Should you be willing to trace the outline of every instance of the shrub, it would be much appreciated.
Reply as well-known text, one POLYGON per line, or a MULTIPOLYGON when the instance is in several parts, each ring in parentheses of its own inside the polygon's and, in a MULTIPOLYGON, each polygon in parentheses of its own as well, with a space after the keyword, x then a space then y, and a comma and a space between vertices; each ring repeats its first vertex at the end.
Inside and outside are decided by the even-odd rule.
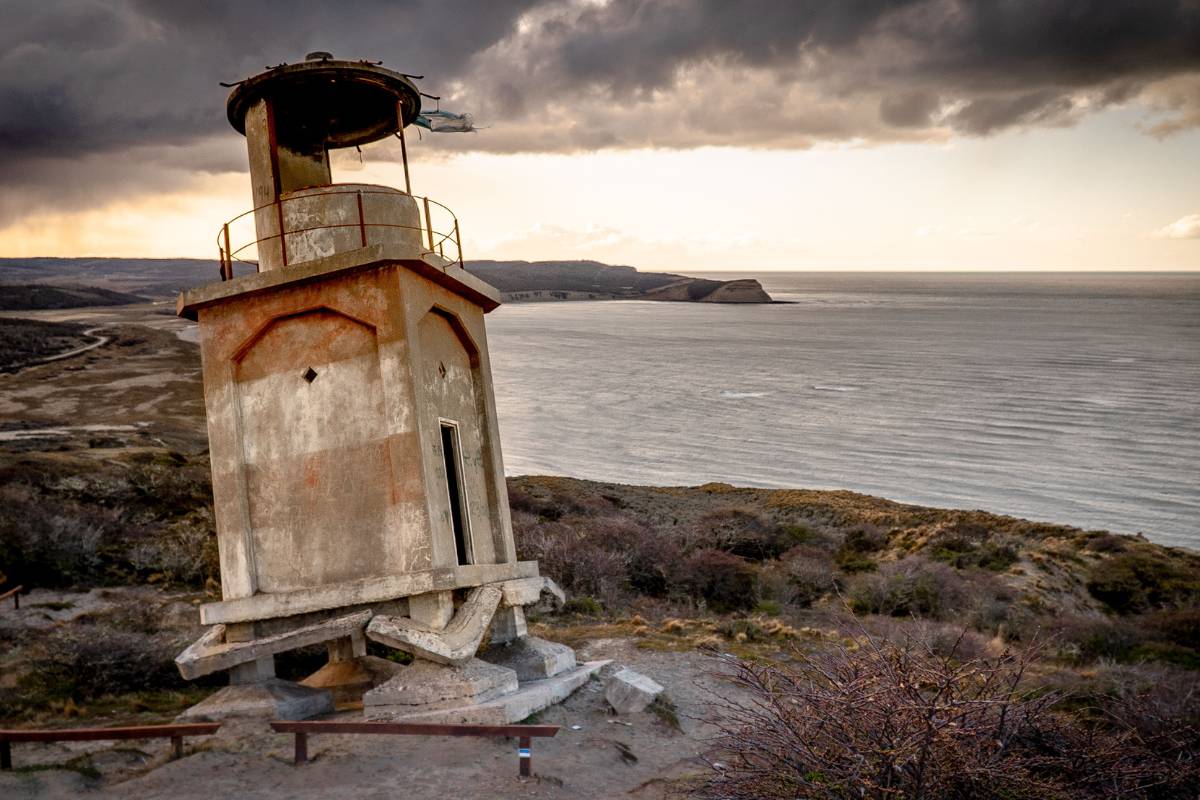
POLYGON ((867 637, 813 654, 797 653, 794 667, 720 657, 724 678, 741 691, 714 697, 715 750, 712 773, 692 786, 691 795, 702 800, 755 800, 778 797, 833 798, 1028 798, 1192 798, 1200 773, 1195 705, 1141 694, 1117 701, 1101 725, 1056 712, 1057 693, 1031 690, 1023 684, 1037 650, 973 658, 958 647, 962 634, 943 654, 910 637, 895 642, 867 637))
POLYGON ((771 616, 779 616, 782 612, 781 604, 777 601, 768 599, 763 599, 758 602, 753 609, 755 613, 771 616))
POLYGON ((82 506, 78 503, 46 497, 35 488, 23 483, 0 487, 0 503, 6 510, 0 518, 0 561, 9 572, 13 581, 35 586, 54 587, 96 580, 102 563, 101 545, 119 526, 119 516, 113 511, 82 506))
POLYGON ((948 609, 956 607, 964 598, 962 582, 952 569, 944 565, 930 562, 920 557, 911 556, 899 562, 887 565, 877 574, 859 576, 849 587, 849 604, 854 612, 901 616, 940 617, 948 609))
POLYGON ((1195 650, 1200 650, 1200 608, 1192 608, 1157 611, 1143 616, 1138 622, 1167 642, 1195 650))
POLYGON ((1012 544, 992 539, 979 541, 957 533, 942 533, 932 539, 927 546, 928 555, 932 558, 962 569, 974 567, 994 571, 1004 571, 1019 560, 1018 551, 1012 544))
POLYGON ((1087 550, 1098 553, 1117 553, 1124 552, 1127 548, 1126 537, 1103 532, 1088 537, 1085 546, 1087 550))
POLYGON ((790 590, 789 602, 801 607, 807 607, 834 591, 836 587, 831 563, 827 557, 823 559, 796 555, 785 562, 790 590))
POLYGON ((585 596, 572 597, 567 600, 563 608, 564 612, 584 616, 599 616, 603 611, 603 607, 598 601, 591 597, 585 596))
POLYGON ((1129 660, 1132 654, 1141 643, 1142 638, 1138 629, 1122 620, 1095 616, 1089 617, 1067 616, 1056 619, 1051 629, 1060 657, 1070 662, 1086 663, 1101 659, 1123 662, 1129 660))
POLYGON ((528 527, 516 527, 518 552, 524 557, 538 560, 544 573, 556 580, 568 593, 595 597, 608 604, 614 604, 623 594, 627 580, 629 553, 621 544, 641 539, 645 534, 634 522, 622 517, 591 518, 568 516, 556 521, 539 521, 528 527))
POLYGON ((1134 550, 1117 554, 1095 564, 1090 571, 1086 584, 1088 591, 1095 597, 1119 613, 1129 613, 1179 605, 1200 597, 1200 577, 1194 570, 1183 567, 1165 553, 1134 550))
POLYGON ((59 629, 48 635, 37 649, 36 668, 22 680, 22 690, 32 696, 45 699, 89 700, 102 696, 158 688, 177 688, 183 685, 173 662, 175 648, 173 643, 147 633, 117 630, 97 625, 85 625, 59 629))
POLYGON ((702 598, 713 611, 721 612, 753 608, 758 601, 757 588, 757 572, 753 564, 742 558, 717 549, 702 549, 691 554, 682 562, 677 578, 682 588, 693 598, 702 598))
POLYGON ((848 531, 841 545, 834 554, 834 561, 843 572, 852 573, 870 571, 876 569, 876 563, 869 555, 880 550, 888 543, 886 534, 874 526, 862 525, 848 531))
POLYGON ((812 536, 812 532, 802 526, 783 526, 768 521, 759 515, 746 510, 731 508, 711 512, 700 518, 695 526, 694 538, 695 546, 717 549, 745 558, 760 561, 776 558, 785 551, 812 536))

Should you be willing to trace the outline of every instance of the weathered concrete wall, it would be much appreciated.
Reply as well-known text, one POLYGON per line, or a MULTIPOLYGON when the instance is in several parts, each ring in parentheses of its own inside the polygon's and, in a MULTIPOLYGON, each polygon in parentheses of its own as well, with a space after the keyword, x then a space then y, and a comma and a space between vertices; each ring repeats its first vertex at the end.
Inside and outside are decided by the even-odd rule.
POLYGON ((379 356, 375 328, 327 309, 318 309, 273 322, 254 342, 235 365, 249 511, 259 590, 274 592, 382 575, 395 566, 379 533, 387 528, 391 480, 379 356), (352 547, 344 546, 346 537, 355 541, 352 547))
MULTIPOLYGON (((292 265, 375 244, 383 245, 385 253, 403 248, 402 253, 423 243, 421 220, 416 201, 410 196, 393 188, 364 184, 337 184, 284 193, 280 199, 284 225, 288 264, 292 265), (363 224, 360 228, 360 198, 363 224)), ((264 262, 264 269, 276 266, 264 262)))
POLYGON ((416 403, 403 305, 398 295, 397 267, 388 267, 303 286, 287 286, 242 302, 235 299, 200 311, 200 328, 224 597, 228 599, 377 575, 399 574, 430 566, 431 535, 415 411, 416 403), (310 367, 319 374, 310 384, 302 377, 310 367))
MULTIPOLYGON (((454 419, 453 412, 475 420, 460 432, 464 462, 471 461, 464 475, 471 515, 472 541, 476 549, 475 563, 500 563, 516 561, 503 467, 483 312, 478 305, 407 270, 401 274, 402 292, 415 341, 421 341, 423 325, 426 338, 439 343, 427 358, 419 346, 420 358, 413 365, 423 403, 419 421, 423 451, 440 476, 442 459, 439 417, 454 419), (471 366, 469 379, 461 358, 466 355, 471 366), (446 334, 453 334, 458 343, 457 347, 447 343, 446 334), (444 363, 448 372, 442 378, 439 366, 444 363), (449 362, 435 354, 454 355, 449 362), (457 360, 456 372, 451 372, 451 361, 457 360), (451 412, 439 411, 439 403, 451 412), (474 398, 465 397, 468 389, 474 398)), ((430 493, 430 517, 435 523, 434 543, 435 565, 454 564, 455 550, 445 490, 430 493)))
MULTIPOLYGON (((457 426, 462 474, 460 480, 465 498, 469 563, 493 563, 495 559, 487 508, 487 495, 480 433, 483 423, 481 410, 476 405, 476 377, 473 363, 479 361, 473 344, 464 345, 451 323, 438 309, 426 313, 417 325, 422 365, 417 380, 427 399, 421 420, 431 435, 423 436, 431 464, 444 457, 440 429, 441 420, 451 421, 457 426)), ((435 564, 439 566, 456 564, 448 486, 444 470, 434 474, 430 501, 435 537, 435 564)))
POLYGON ((474 564, 515 562, 482 307, 404 265, 378 260, 357 270, 258 288, 246 296, 232 295, 198 308, 224 599, 228 601, 264 593, 293 593, 403 575, 457 564, 441 448, 440 419, 457 421, 474 564))

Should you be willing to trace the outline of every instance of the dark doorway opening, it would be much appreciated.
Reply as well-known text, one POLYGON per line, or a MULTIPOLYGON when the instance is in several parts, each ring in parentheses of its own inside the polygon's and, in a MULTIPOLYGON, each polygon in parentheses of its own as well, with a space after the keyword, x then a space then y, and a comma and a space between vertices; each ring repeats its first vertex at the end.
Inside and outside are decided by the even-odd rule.
POLYGON ((461 464, 459 451, 458 430, 456 424, 443 422, 441 426, 441 439, 452 524, 455 541, 458 565, 471 564, 468 543, 468 527, 465 499, 460 468, 461 464))

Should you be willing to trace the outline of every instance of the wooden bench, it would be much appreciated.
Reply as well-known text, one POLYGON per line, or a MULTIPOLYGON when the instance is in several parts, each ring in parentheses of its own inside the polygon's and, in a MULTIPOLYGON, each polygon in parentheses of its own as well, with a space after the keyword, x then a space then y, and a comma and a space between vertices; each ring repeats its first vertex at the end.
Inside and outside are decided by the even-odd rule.
POLYGON ((14 609, 20 609, 20 604, 19 595, 25 589, 21 584, 0 595, 0 602, 11 597, 14 603, 14 609))
POLYGON ((307 762, 307 736, 318 733, 335 734, 367 734, 443 736, 494 736, 517 737, 519 745, 519 775, 528 777, 531 773, 531 739, 537 737, 554 737, 561 727, 554 725, 504 725, 426 724, 379 722, 295 721, 275 721, 270 725, 278 733, 291 733, 295 735, 295 765, 307 762))
POLYGON ((170 738, 174 749, 173 756, 179 759, 183 754, 183 737, 188 736, 212 735, 221 727, 220 723, 189 723, 177 724, 106 728, 29 730, 27 729, 0 729, 0 769, 12 770, 11 751, 11 742, 36 742, 170 738))

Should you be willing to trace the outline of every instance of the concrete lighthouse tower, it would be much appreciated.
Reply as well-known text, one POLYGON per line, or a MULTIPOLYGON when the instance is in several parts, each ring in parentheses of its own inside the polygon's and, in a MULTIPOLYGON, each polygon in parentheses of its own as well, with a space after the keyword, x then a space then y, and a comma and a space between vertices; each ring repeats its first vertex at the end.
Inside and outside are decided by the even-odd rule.
POLYGON ((176 659, 185 678, 227 669, 232 685, 188 712, 196 718, 248 713, 298 718, 329 710, 331 702, 362 700, 369 716, 465 721, 527 716, 531 698, 556 699, 583 682, 598 665, 577 665, 568 647, 526 637, 523 607, 560 592, 529 562, 517 561, 510 521, 483 315, 500 305, 498 292, 463 269, 458 222, 448 209, 412 192, 403 135, 421 111, 421 94, 408 77, 371 63, 336 60, 316 52, 300 63, 276 67, 235 85, 227 103, 229 122, 246 137, 254 208, 220 229, 221 281, 181 293, 177 312, 199 324, 223 600, 200 607, 208 632, 176 659), (406 187, 333 183, 328 151, 394 136, 401 138, 406 187), (325 642, 330 664, 297 686, 274 676, 275 654, 325 642), (414 655, 413 665, 402 667, 366 654, 367 638, 414 655))

